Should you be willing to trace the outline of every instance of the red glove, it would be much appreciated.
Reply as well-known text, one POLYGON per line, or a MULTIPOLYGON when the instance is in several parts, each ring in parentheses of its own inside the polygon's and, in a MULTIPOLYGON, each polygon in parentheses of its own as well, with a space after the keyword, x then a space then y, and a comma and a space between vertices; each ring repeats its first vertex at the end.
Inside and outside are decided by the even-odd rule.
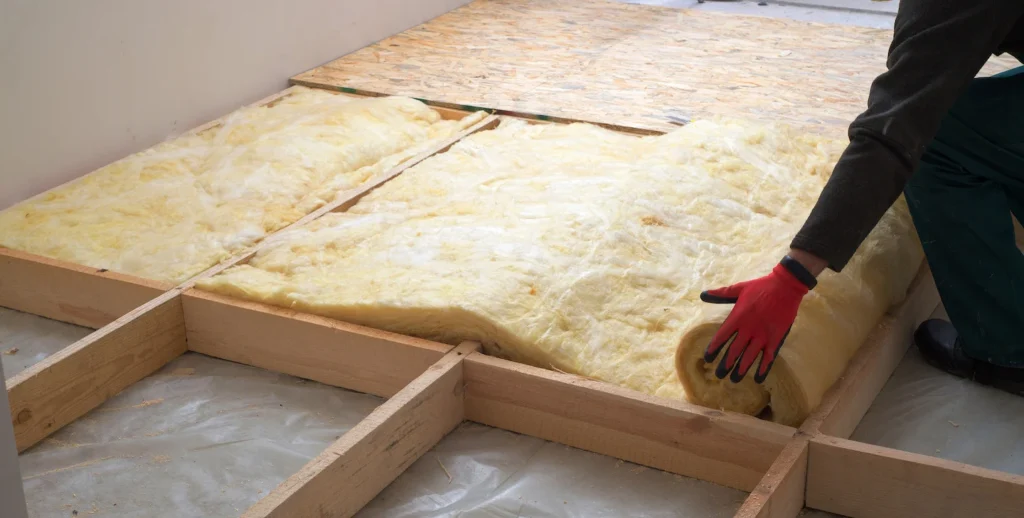
POLYGON ((713 362, 723 347, 733 338, 714 374, 721 380, 731 372, 730 379, 734 384, 742 380, 759 355, 761 359, 754 378, 756 383, 762 383, 770 370, 795 320, 801 300, 816 283, 814 276, 798 262, 787 256, 767 276, 726 287, 703 292, 700 297, 703 302, 719 304, 736 304, 707 347, 704 358, 707 363, 713 362))

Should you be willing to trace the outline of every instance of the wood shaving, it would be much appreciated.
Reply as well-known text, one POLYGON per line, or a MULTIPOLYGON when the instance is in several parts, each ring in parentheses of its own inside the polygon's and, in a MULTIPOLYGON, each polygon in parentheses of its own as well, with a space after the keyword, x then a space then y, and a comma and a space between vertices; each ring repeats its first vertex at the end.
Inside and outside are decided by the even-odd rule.
POLYGON ((147 400, 137 404, 129 406, 124 407, 102 408, 95 410, 98 412, 111 412, 129 409, 139 409, 159 404, 165 400, 163 398, 159 398, 160 399, 147 400))
POLYGON ((438 464, 447 476, 449 480, 448 481, 449 485, 453 481, 453 477, 443 464, 438 456, 437 458, 436 456, 436 460, 438 464))
POLYGON ((18 347, 13 347, 4 351, 3 352, 4 355, 13 355, 17 354, 20 350, 18 347))

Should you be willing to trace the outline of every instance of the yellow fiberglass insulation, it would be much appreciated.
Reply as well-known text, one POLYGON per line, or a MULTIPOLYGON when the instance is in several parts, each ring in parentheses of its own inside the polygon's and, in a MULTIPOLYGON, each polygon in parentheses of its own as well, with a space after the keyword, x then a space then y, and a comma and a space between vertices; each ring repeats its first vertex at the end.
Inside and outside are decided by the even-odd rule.
POLYGON ((0 212, 0 245, 57 259, 164 281, 181 282, 333 200, 337 192, 356 187, 481 118, 482 114, 455 121, 442 120, 439 114, 419 101, 400 97, 360 99, 299 87, 296 91, 268 107, 250 107, 237 110, 212 129, 175 138, 102 168, 93 173, 0 212))
POLYGON ((789 128, 728 121, 699 121, 662 136, 632 137, 588 125, 530 125, 506 120, 498 129, 479 133, 413 168, 360 201, 353 209, 274 236, 253 260, 200 283, 200 288, 449 343, 480 340, 490 353, 518 361, 584 375, 648 393, 754 414, 771 403, 775 420, 795 424, 816 404, 886 309, 901 300, 923 257, 903 201, 890 211, 843 274, 826 273, 806 304, 769 380, 758 391, 709 379, 705 368, 676 370, 676 352, 683 338, 705 342, 680 348, 684 367, 702 355, 708 332, 721 322, 723 308, 699 302, 699 292, 767 273, 781 257, 821 191, 843 143, 800 134, 789 128))

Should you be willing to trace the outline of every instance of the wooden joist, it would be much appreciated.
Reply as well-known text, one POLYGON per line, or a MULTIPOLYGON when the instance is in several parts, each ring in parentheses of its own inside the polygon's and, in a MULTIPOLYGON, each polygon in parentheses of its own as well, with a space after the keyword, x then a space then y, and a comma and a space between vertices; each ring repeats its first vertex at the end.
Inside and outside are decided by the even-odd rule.
POLYGON ((805 498, 809 442, 805 434, 799 433, 790 440, 736 514, 736 518, 790 518, 798 515, 804 507, 805 498))
POLYGON ((464 416, 463 395, 463 360, 480 346, 475 343, 465 343, 452 350, 314 459, 244 514, 245 518, 316 518, 326 516, 348 517, 353 515, 461 422, 464 416))
POLYGON ((94 329, 100 328, 173 287, 169 284, 60 261, 0 247, 0 306, 94 329))
POLYGON ((796 430, 788 427, 743 416, 650 396, 606 383, 515 363, 483 355, 474 355, 466 360, 466 419, 479 423, 541 438, 644 465, 746 491, 753 488, 796 430))
POLYGON ((807 504, 812 507, 854 518, 948 517, 957 518, 972 516, 988 518, 1015 518, 1021 516, 1024 499, 1024 477, 967 465, 923 455, 886 448, 833 437, 819 436, 811 440, 808 470, 807 504))
POLYGON ((185 329, 180 297, 173 290, 138 308, 8 380, 7 387, 18 450, 23 451, 99 405, 125 388, 154 372, 186 351, 185 329))
POLYGON ((389 397, 397 393, 447 352, 450 346, 370 329, 329 319, 256 303, 242 301, 192 289, 184 295, 183 301, 188 348, 195 352, 374 395, 389 397))

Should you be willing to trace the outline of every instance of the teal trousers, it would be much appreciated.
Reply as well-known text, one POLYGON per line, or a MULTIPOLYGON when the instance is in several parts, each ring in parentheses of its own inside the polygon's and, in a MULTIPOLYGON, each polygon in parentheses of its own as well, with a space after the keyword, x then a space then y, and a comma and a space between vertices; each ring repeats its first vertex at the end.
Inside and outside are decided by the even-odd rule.
POLYGON ((1024 256, 1015 245, 1012 214, 1024 223, 1024 66, 992 77, 976 79, 945 117, 936 138, 931 142, 905 190, 906 198, 939 292, 952 323, 960 335, 965 352, 973 358, 1005 367, 1024 367, 1024 256))

